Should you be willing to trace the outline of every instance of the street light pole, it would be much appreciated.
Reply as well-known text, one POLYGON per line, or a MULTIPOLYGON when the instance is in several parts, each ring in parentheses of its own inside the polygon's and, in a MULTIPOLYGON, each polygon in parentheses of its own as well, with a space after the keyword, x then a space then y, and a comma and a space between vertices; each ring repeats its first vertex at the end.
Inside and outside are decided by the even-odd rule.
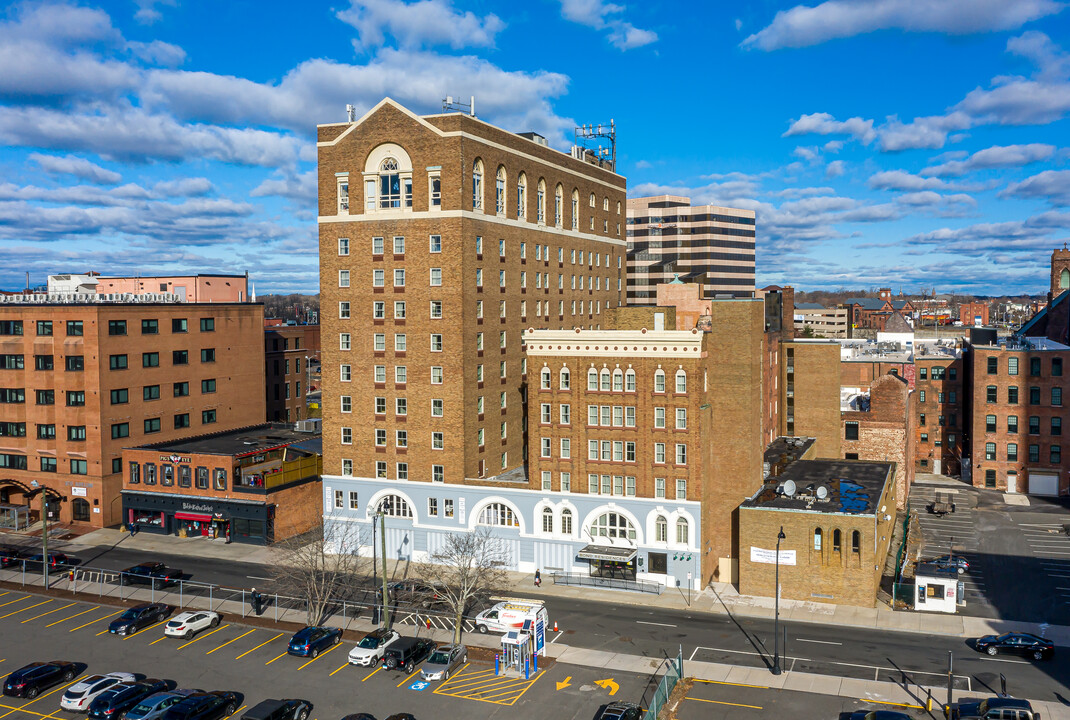
POLYGON ((774 657, 773 661, 772 674, 779 675, 783 672, 780 665, 779 646, 779 554, 781 540, 786 538, 783 530, 783 526, 781 526, 777 539, 775 558, 775 586, 774 590, 775 596, 774 629, 774 657))
POLYGON ((382 524, 380 528, 380 540, 381 544, 383 573, 382 578, 382 589, 384 616, 385 623, 384 627, 388 629, 391 627, 391 620, 390 599, 388 595, 387 578, 386 551, 385 522, 385 514, 381 509, 378 513, 378 518, 382 524))

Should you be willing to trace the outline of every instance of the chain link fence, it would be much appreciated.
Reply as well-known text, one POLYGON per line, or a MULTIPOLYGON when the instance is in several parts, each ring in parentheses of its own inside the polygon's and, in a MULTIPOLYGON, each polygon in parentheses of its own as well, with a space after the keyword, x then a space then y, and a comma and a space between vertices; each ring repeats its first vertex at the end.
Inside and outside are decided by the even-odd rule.
POLYGON ((667 659, 664 665, 665 672, 654 691, 644 716, 645 720, 658 720, 662 709, 667 703, 676 685, 683 676, 683 659, 682 650, 677 657, 667 659))

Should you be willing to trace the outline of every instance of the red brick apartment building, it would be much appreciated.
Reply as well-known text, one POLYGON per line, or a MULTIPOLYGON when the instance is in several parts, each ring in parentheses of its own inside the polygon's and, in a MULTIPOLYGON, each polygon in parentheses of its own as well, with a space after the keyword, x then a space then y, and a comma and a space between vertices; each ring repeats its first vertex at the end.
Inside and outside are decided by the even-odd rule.
POLYGON ((213 430, 247 426, 263 420, 263 307, 249 302, 196 303, 158 300, 160 295, 114 300, 115 294, 54 293, 3 296, 0 300, 0 504, 27 505, 26 495, 39 486, 45 487, 53 520, 101 528, 121 521, 122 448, 138 443, 176 439, 213 430))
POLYGON ((306 395, 312 386, 310 365, 319 365, 320 340, 320 325, 302 325, 280 324, 264 326, 267 421, 276 422, 291 422, 307 418, 306 395))
POLYGON ((624 303, 625 179, 607 167, 552 149, 537 133, 513 134, 466 114, 416 115, 387 98, 357 121, 318 126, 324 460, 325 474, 377 482, 384 479, 417 482, 492 483, 495 475, 523 467, 526 450, 523 394, 528 377, 521 336, 525 328, 596 328, 603 324, 606 311, 624 303))
POLYGON ((961 475, 963 453, 966 446, 966 433, 970 430, 965 392, 969 389, 965 381, 964 364, 962 350, 958 347, 923 344, 914 351, 914 399, 913 412, 915 416, 913 436, 915 467, 918 472, 957 476, 961 475))

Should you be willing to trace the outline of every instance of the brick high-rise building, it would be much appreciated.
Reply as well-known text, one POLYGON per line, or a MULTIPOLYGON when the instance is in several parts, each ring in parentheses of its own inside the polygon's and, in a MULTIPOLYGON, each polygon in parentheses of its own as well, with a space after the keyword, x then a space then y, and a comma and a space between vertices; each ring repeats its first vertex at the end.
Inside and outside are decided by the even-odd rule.
POLYGON ((345 511, 363 520, 379 506, 398 517, 426 517, 422 495, 435 483, 473 486, 467 502, 447 524, 456 526, 481 510, 476 504, 499 486, 526 487, 524 389, 528 378, 521 334, 527 328, 597 328, 624 297, 625 180, 610 169, 550 148, 538 134, 514 134, 462 113, 418 116, 387 98, 358 120, 318 127, 324 468, 326 486, 358 493, 359 504, 338 508, 327 502, 326 512, 345 511))
POLYGON ((266 388, 266 420, 276 422, 291 422, 306 419, 308 410, 306 396, 312 385, 311 367, 319 364, 320 342, 320 325, 303 325, 280 324, 265 326, 264 333, 266 388))
POLYGON ((701 283, 703 299, 725 294, 737 297, 753 297, 755 292, 755 211, 709 205, 692 207, 689 198, 665 195, 627 200, 628 276, 627 303, 642 305, 655 300, 657 285, 669 282, 678 274, 683 281, 701 283))
POLYGON ((0 296, 0 503, 18 506, 39 485, 46 487, 54 520, 101 527, 121 521, 122 448, 258 424, 263 421, 263 306, 247 302, 180 303, 175 294, 123 295, 84 292, 0 296))

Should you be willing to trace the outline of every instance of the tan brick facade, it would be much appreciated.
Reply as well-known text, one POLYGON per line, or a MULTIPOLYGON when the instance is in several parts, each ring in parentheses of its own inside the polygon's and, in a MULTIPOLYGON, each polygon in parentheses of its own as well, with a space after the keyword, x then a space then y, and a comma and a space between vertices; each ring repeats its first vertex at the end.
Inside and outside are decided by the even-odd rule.
POLYGON ((0 306, 0 323, 21 323, 21 335, 0 334, 0 356, 22 356, 23 369, 0 369, 0 389, 22 391, 23 401, 0 404, 0 418, 5 436, 0 438, 4 458, 24 457, 26 469, 0 468, 0 502, 22 503, 23 490, 36 480, 66 499, 57 506, 55 520, 105 526, 120 522, 121 451, 126 446, 259 423, 263 417, 263 306, 249 303, 157 304, 92 303, 88 304, 13 304, 0 306), (35 369, 50 359, 53 369, 35 369), (49 404, 37 392, 53 394, 49 404), (186 323, 173 332, 173 321, 186 323), (54 460, 54 471, 41 471, 54 460), (11 436, 12 429, 25 435, 11 436))
POLYGON ((897 375, 889 374, 878 379, 870 386, 870 403, 868 411, 842 411, 843 433, 842 450, 845 458, 867 461, 895 462, 894 494, 898 501, 900 509, 904 509, 910 486, 914 481, 913 398, 905 380, 897 375))
POLYGON ((358 122, 319 127, 319 172, 324 460, 326 474, 395 478, 404 473, 414 481, 476 482, 519 467, 525 462, 522 331, 528 327, 562 328, 603 326, 607 309, 620 305, 624 296, 623 210, 625 182, 622 177, 471 117, 453 114, 420 118, 386 100, 358 122), (402 184, 411 177, 411 208, 403 184, 396 202, 381 194, 379 170, 388 157, 397 161, 402 184), (473 173, 478 164, 482 169, 482 201, 474 208, 473 173), (500 213, 496 205, 496 174, 502 168, 506 196, 500 213), (518 217, 518 183, 521 172, 525 179, 524 217, 518 217), (339 187, 344 178, 349 182, 349 210, 341 208, 339 187), (430 204, 433 179, 440 180, 440 205, 430 204), (559 228, 555 208, 558 183, 563 187, 559 228), (537 208, 540 181, 545 185, 542 222, 537 208), (366 208, 365 180, 378 192, 366 208), (403 238, 404 252, 395 254, 395 238, 403 238), (384 302, 383 317, 376 318, 376 302, 384 302), (375 287, 377 270, 383 273, 382 287, 375 287), (383 350, 376 350, 376 335, 382 335, 383 350), (573 190, 578 198, 573 228, 573 190), (397 285, 398 271, 404 271, 404 286, 397 285), (398 414, 398 400, 404 401, 405 415, 398 414), (386 406, 386 412, 376 412, 376 401, 386 406))
POLYGON ((841 457, 840 440, 842 436, 839 412, 839 398, 841 379, 840 346, 834 342, 796 341, 782 344, 781 390, 780 401, 784 411, 781 415, 781 435, 811 437, 816 439, 814 452, 816 457, 833 458, 841 457))

